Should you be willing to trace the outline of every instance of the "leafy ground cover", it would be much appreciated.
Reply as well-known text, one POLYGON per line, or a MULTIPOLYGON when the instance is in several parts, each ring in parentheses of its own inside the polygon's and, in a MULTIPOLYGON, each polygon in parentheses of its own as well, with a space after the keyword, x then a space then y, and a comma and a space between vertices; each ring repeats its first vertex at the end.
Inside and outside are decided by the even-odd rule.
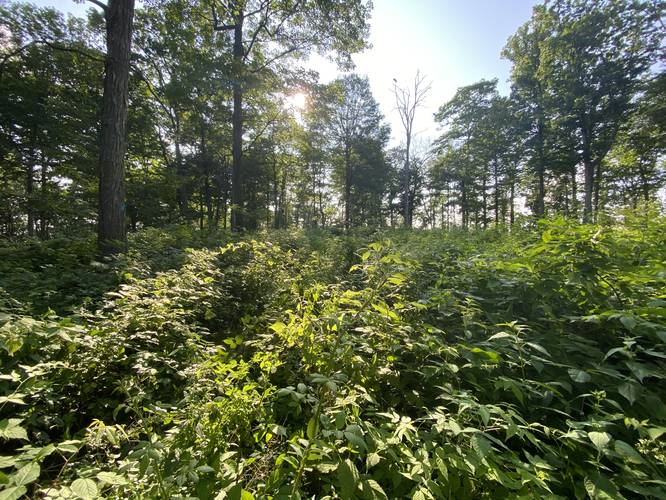
POLYGON ((203 236, 184 228, 138 232, 124 260, 97 262, 90 242, 72 240, 0 249, 0 396, 0 499, 39 498, 528 498, 665 498, 666 490, 666 218, 628 219, 611 226, 579 225, 561 220, 541 222, 536 230, 468 232, 381 231, 343 235, 321 232, 270 232, 239 238, 223 233, 203 236))

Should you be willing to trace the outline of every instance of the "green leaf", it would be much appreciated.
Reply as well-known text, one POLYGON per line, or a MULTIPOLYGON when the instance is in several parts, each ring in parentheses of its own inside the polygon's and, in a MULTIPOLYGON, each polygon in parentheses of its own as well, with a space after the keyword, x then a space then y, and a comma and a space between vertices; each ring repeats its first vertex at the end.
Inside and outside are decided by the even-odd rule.
POLYGON ((57 450, 64 453, 77 453, 81 447, 82 442, 78 440, 67 440, 69 441, 64 441, 60 443, 56 446, 57 450))
POLYGON ((599 432, 593 431, 588 433, 588 436, 590 440, 595 446, 598 450, 606 449, 612 438, 611 435, 605 432, 599 432))
POLYGON ((644 364, 635 362, 627 361, 625 364, 629 367, 632 372, 637 379, 642 383, 644 378, 656 375, 649 367, 649 365, 644 364))
POLYGON ((13 467, 16 462, 16 461, 15 457, 11 456, 0 456, 0 469, 4 468, 13 467))
POLYGON ((368 453, 366 460, 366 466, 368 470, 378 464, 381 460, 381 456, 378 453, 374 452, 369 454, 368 453))
POLYGON ((472 447, 477 454, 482 459, 489 455, 492 450, 492 446, 490 442, 486 438, 479 434, 474 434, 471 439, 471 443, 472 447))
POLYGON ((84 478, 80 478, 71 483, 71 488, 74 493, 80 497, 84 499, 93 499, 98 496, 98 489, 96 483, 92 479, 84 478))
POLYGON ((506 332, 500 332, 495 334, 488 338, 488 340, 498 340, 507 338, 511 340, 514 336, 506 332))
POLYGON ((270 328, 278 334, 280 334, 286 329, 286 325, 283 322, 279 321, 270 325, 270 328))
POLYGON ((636 464, 645 462, 641 455, 629 444, 625 442, 620 440, 616 440, 614 444, 614 448, 617 453, 625 458, 628 462, 636 464))
POLYGON ((18 470, 11 476, 13 484, 17 486, 24 486, 29 484, 37 480, 40 474, 40 468, 39 464, 33 462, 24 466, 18 470))
POLYGON ((28 440, 27 432, 24 428, 20 426, 22 419, 5 419, 0 422, 0 437, 7 439, 15 439, 28 440))
POLYGON ((574 382, 582 383, 586 383, 590 381, 592 377, 588 373, 583 370, 573 368, 568 370, 569 375, 574 382))
POLYGON ((103 471, 104 472, 99 472, 96 476, 99 480, 107 484, 114 485, 124 485, 129 484, 125 477, 119 474, 113 472, 109 472, 103 471))
POLYGON ((427 490, 422 489, 424 488, 420 488, 412 495, 412 500, 426 500, 430 497, 427 494, 427 490))
POLYGON ((11 396, 0 396, 0 404, 11 403, 11 404, 24 405, 26 404, 24 400, 21 398, 25 397, 25 394, 15 394, 11 396))
POLYGON ((337 471, 337 477, 339 485, 340 485, 342 498, 352 498, 358 484, 359 478, 359 474, 355 466, 351 460, 347 459, 339 464, 337 471))
POLYGON ((655 440, 662 436, 666 431, 666 427, 654 427, 646 430, 651 440, 655 440))
POLYGON ((624 498, 619 492, 616 486, 606 477, 600 474, 599 474, 591 478, 587 476, 584 481, 585 489, 592 500, 615 500, 624 498))
POLYGON ((484 423, 484 425, 488 425, 490 418, 490 413, 486 408, 485 406, 479 406, 478 409, 479 415, 481 416, 482 420, 484 423))
POLYGON ((532 348, 548 357, 551 357, 550 353, 542 346, 539 344, 531 342, 525 342, 525 345, 532 347, 532 348))
POLYGON ((386 494, 380 485, 375 480, 371 479, 366 479, 360 484, 365 494, 366 492, 368 497, 374 500, 377 499, 385 500, 388 498, 386 494))
POLYGON ((618 387, 618 392, 633 405, 638 398, 642 392, 640 386, 634 383, 628 382, 623 384, 618 387))
POLYGON ((316 470, 322 473, 326 474, 334 471, 337 470, 339 464, 337 463, 330 463, 320 462, 315 466, 316 470))
POLYGON ((621 316, 620 321, 623 325, 626 328, 631 331, 632 330, 636 327, 637 323, 635 319, 629 316, 621 316))
POLYGON ((407 279, 407 278, 404 274, 400 273, 396 273, 389 277, 388 280, 389 282, 395 285, 402 285, 407 279))
POLYGON ((24 496, 27 492, 27 488, 24 486, 14 486, 0 491, 0 500, 17 500, 24 496))
POLYGON ((317 433, 318 423, 315 415, 309 421, 307 426, 306 433, 307 437, 310 439, 314 439, 317 433))

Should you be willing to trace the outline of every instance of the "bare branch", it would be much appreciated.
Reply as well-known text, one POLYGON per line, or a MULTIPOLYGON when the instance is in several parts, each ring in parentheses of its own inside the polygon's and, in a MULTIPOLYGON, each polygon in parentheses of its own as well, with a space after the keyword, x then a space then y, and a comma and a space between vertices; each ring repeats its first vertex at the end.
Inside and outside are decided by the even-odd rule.
POLYGON ((88 1, 102 9, 105 13, 108 12, 108 5, 107 5, 102 2, 98 0, 88 0, 88 1))

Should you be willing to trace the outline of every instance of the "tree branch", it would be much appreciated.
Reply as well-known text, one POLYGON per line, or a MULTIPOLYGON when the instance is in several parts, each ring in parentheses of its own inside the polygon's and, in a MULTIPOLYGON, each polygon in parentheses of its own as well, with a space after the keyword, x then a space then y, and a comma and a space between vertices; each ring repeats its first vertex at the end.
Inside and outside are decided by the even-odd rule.
POLYGON ((88 0, 88 1, 102 9, 105 13, 108 12, 108 5, 107 5, 102 2, 98 0, 88 0))
POLYGON ((244 150, 249 151, 256 142, 261 138, 268 127, 272 124, 276 122, 279 117, 281 113, 278 110, 272 118, 265 123, 261 130, 257 133, 253 139, 247 146, 244 150))
POLYGON ((1 82, 6 63, 14 56, 18 55, 32 46, 40 44, 45 45, 55 50, 59 50, 59 51, 75 53, 92 60, 99 62, 103 62, 106 60, 102 57, 99 57, 77 48, 64 46, 44 39, 40 39, 38 40, 34 40, 22 46, 15 50, 5 54, 0 62, 0 80, 1 82))
POLYGON ((291 53, 295 52, 304 48, 304 45, 297 45, 284 50, 267 61, 263 65, 258 68, 248 71, 251 73, 255 74, 265 69, 277 60, 291 53))
POLYGON ((215 7, 215 0, 211 1, 211 7, 213 19, 213 31, 228 31, 236 28, 236 24, 228 25, 221 25, 220 26, 215 7))

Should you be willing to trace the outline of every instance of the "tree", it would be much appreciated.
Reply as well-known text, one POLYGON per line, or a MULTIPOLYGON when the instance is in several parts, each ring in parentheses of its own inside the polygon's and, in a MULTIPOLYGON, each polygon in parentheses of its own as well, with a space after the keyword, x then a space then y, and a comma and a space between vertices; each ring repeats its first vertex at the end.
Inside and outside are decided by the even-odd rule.
POLYGON ((232 206, 231 226, 234 231, 244 227, 245 197, 243 191, 243 97, 249 74, 257 75, 266 69, 274 62, 288 56, 303 56, 315 49, 324 52, 332 50, 336 52, 341 63, 351 64, 349 55, 364 48, 368 33, 367 18, 371 5, 361 0, 346 1, 342 0, 289 0, 285 1, 269 0, 210 0, 215 31, 231 32, 233 41, 233 106, 232 125, 233 129, 231 178, 232 186, 231 198, 232 206))
POLYGON ((341 187, 343 206, 343 223, 345 230, 352 226, 352 213, 354 206, 360 204, 363 193, 367 194, 369 188, 365 183, 370 180, 373 194, 381 199, 383 192, 385 175, 376 176, 377 172, 382 174, 388 170, 384 158, 383 148, 388 140, 389 128, 385 125, 378 104, 372 95, 368 79, 352 74, 336 80, 327 86, 322 96, 320 115, 321 125, 329 139, 328 145, 334 164, 334 176, 341 187))
POLYGON ((98 104, 101 94, 97 84, 101 70, 102 55, 91 46, 95 38, 94 28, 81 19, 65 17, 54 9, 38 8, 28 4, 14 3, 0 6, 0 29, 4 34, 0 57, 0 177, 0 195, 4 234, 10 237, 35 236, 44 239, 63 229, 87 228, 89 220, 94 219, 97 175, 94 166, 97 154, 98 104))
POLYGON ((474 84, 459 88, 453 98, 441 106, 434 118, 447 128, 435 145, 442 156, 440 163, 444 163, 457 182, 460 190, 459 204, 461 208, 462 223, 465 228, 469 225, 471 215, 474 215, 477 222, 481 221, 483 226, 487 226, 487 192, 491 161, 497 154, 497 145, 490 139, 495 135, 492 109, 498 98, 497 89, 497 80, 482 80, 474 84), (477 199, 480 194, 481 204, 477 199))
POLYGON ((511 77, 512 83, 511 96, 521 128, 523 156, 527 158, 527 167, 536 176, 536 186, 533 190, 534 194, 533 211, 537 217, 543 217, 545 210, 547 164, 548 162, 546 146, 550 129, 549 125, 550 119, 544 84, 540 76, 540 69, 543 44, 550 35, 552 20, 545 6, 539 5, 534 8, 532 18, 522 26, 517 31, 508 41, 502 52, 503 57, 512 62, 511 77))
POLYGON ((105 66, 104 89, 101 122, 99 169, 99 211, 98 242, 99 250, 104 254, 109 254, 126 251, 127 233, 125 215, 125 170, 124 159, 127 149, 127 139, 126 134, 131 43, 134 8, 134 0, 109 0, 108 6, 96 1, 92 2, 103 8, 106 24, 106 38, 107 50, 105 66))
POLYGON ((663 157, 666 152, 666 130, 664 116, 666 97, 666 76, 662 74, 652 80, 637 101, 636 110, 620 131, 613 147, 609 153, 605 166, 609 171, 609 187, 614 193, 617 200, 624 204, 629 204, 636 209, 640 199, 647 206, 656 193, 666 184, 666 164, 663 157))
POLYGON ((410 177, 410 152, 413 133, 413 126, 416 109, 422 105, 432 85, 425 83, 425 77, 417 70, 413 83, 413 87, 400 87, 396 79, 394 79, 393 91, 398 112, 405 132, 405 153, 403 179, 403 215, 405 227, 411 227, 412 219, 410 211, 410 204, 409 199, 410 187, 409 183, 410 177))
MULTIPOLYGON (((229 43, 210 29, 209 10, 207 6, 184 0, 151 0, 138 10, 135 22, 135 58, 134 71, 149 97, 159 118, 157 132, 162 145, 163 158, 176 182, 174 199, 178 203, 179 217, 189 222, 196 214, 195 190, 199 187, 206 189, 206 179, 200 187, 198 174, 209 174, 208 184, 211 188, 210 180, 220 170, 223 159, 230 154, 231 131, 230 120, 231 85, 229 43), (206 155, 214 159, 213 163, 199 161, 206 155), (216 168, 199 168, 205 165, 216 168)), ((204 197, 210 198, 213 190, 209 189, 204 197)), ((225 207, 228 200, 223 199, 218 202, 225 207)))

